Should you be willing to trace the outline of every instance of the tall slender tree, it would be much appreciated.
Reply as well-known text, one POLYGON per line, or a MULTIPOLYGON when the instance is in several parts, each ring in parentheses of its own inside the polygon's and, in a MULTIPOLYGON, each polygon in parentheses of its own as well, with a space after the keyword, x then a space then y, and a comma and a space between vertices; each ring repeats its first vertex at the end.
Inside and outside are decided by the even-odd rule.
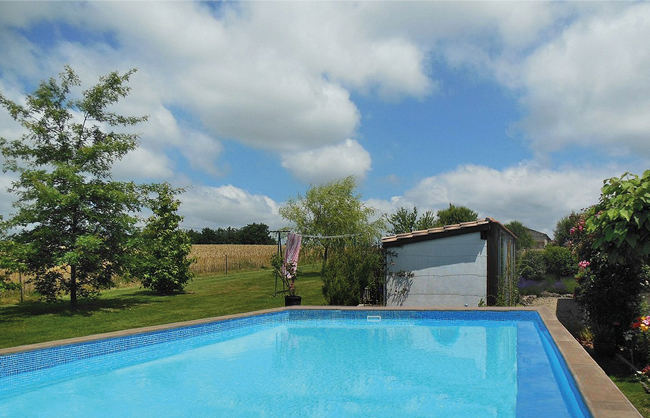
POLYGON ((5 160, 3 170, 17 173, 18 177, 9 190, 17 195, 16 212, 7 223, 11 240, 31 248, 22 262, 35 277, 36 289, 50 301, 58 299, 62 294, 70 293, 71 306, 76 306, 78 297, 90 296, 111 285, 113 277, 128 265, 129 239, 134 230, 136 219, 132 214, 141 210, 140 190, 134 183, 113 181, 111 177, 112 164, 137 146, 137 134, 124 133, 124 128, 144 121, 147 117, 128 117, 112 112, 113 105, 128 95, 130 88, 125 86, 135 69, 122 74, 114 72, 100 78, 98 83, 79 94, 75 94, 81 82, 71 67, 65 67, 59 78, 41 82, 35 92, 26 96, 24 104, 13 102, 0 93, 0 103, 26 131, 21 138, 11 141, 0 137, 0 150, 5 160))
POLYGON ((177 212, 181 202, 174 196, 184 190, 174 189, 167 183, 152 187, 156 197, 149 199, 148 205, 153 212, 142 232, 141 241, 137 255, 139 260, 134 270, 134 274, 140 279, 143 286, 164 294, 168 294, 182 291, 193 275, 190 271, 190 266, 196 260, 189 257, 191 250, 190 240, 186 233, 180 229, 180 223, 183 218, 177 212))

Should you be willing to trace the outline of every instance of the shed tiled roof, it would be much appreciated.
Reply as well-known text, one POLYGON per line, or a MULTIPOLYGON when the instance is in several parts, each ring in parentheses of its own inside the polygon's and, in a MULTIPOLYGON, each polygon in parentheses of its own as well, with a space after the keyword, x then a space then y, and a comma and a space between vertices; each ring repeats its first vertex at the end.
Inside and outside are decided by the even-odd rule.
POLYGON ((490 224, 497 224, 511 235, 516 238, 514 234, 497 221, 490 218, 485 218, 485 219, 440 227, 423 230, 415 231, 408 233, 399 234, 382 238, 382 244, 393 244, 399 241, 408 241, 414 239, 434 239, 439 237, 474 232, 474 231, 488 228, 490 224))

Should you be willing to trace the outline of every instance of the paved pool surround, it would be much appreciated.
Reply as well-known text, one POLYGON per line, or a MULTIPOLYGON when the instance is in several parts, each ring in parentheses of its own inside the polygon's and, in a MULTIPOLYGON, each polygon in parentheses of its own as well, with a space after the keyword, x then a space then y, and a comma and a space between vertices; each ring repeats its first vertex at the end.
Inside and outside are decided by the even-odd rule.
POLYGON ((213 323, 236 318, 245 318, 263 314, 279 313, 289 310, 350 310, 375 311, 379 314, 384 311, 533 311, 538 313, 563 357, 577 385, 590 412, 594 418, 640 418, 640 414, 592 358, 546 307, 504 308, 491 307, 487 308, 446 308, 424 307, 377 307, 297 306, 258 311, 241 314, 147 327, 36 344, 0 349, 0 356, 90 342, 139 334, 171 330, 178 328, 213 323))

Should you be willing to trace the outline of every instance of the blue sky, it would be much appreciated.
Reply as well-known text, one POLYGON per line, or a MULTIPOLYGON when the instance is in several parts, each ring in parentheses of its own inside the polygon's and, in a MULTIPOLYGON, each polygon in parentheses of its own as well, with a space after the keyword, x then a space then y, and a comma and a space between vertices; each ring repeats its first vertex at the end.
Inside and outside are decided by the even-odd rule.
MULTIPOLYGON (((339 2, 153 2, 45 2, 0 2, 0 93, 17 102, 43 79, 55 76, 69 64, 88 87, 106 72, 139 68, 130 83, 132 94, 117 107, 125 115, 149 115, 149 121, 135 128, 141 135, 140 148, 115 165, 114 174, 117 180, 166 181, 186 189, 181 210, 187 228, 241 226, 260 221, 274 228, 287 225, 278 215, 278 206, 313 186, 355 174, 364 200, 382 214, 417 205, 419 211, 442 209, 453 202, 505 223, 515 219, 551 235, 559 218, 597 202, 603 179, 629 172, 639 174, 650 166, 650 41, 650 4, 643 2, 339 2)), ((4 192, 14 178, 11 173, 0 174, 0 215, 10 214, 13 196, 4 192)), ((17 139, 22 131, 3 109, 0 113, 0 137, 17 139)))

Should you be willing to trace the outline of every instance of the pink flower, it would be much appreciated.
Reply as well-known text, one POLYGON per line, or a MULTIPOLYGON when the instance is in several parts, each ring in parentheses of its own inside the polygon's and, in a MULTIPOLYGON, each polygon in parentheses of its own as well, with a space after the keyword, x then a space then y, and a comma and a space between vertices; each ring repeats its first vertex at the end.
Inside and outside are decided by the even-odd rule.
POLYGON ((578 262, 579 267, 585 269, 583 268, 587 268, 590 264, 590 262, 586 260, 585 260, 578 262))

